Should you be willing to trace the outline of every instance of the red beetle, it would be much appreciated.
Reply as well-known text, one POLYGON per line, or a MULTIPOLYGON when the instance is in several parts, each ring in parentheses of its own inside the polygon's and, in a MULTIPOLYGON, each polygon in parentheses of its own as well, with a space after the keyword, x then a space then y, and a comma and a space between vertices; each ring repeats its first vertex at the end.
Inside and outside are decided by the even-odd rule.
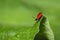
POLYGON ((42 12, 39 12, 38 15, 37 15, 35 20, 37 21, 38 20, 42 17, 42 12))

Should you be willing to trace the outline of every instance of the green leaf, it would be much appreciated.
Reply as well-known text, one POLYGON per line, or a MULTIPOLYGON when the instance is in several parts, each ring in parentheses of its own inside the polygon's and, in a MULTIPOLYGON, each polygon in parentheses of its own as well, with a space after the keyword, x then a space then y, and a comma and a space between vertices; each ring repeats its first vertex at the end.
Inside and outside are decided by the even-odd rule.
POLYGON ((50 27, 49 23, 46 17, 43 16, 41 20, 41 21, 40 20, 37 22, 41 22, 39 24, 40 24, 39 27, 39 31, 36 35, 34 39, 35 40, 54 40, 54 35, 51 28, 50 27))

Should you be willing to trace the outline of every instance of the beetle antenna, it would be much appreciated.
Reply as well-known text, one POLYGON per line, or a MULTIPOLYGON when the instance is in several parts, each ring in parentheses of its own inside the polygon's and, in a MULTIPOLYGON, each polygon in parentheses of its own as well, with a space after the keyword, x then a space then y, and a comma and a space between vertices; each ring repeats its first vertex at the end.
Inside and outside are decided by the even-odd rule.
POLYGON ((33 19, 37 19, 33 16, 32 15, 33 19))

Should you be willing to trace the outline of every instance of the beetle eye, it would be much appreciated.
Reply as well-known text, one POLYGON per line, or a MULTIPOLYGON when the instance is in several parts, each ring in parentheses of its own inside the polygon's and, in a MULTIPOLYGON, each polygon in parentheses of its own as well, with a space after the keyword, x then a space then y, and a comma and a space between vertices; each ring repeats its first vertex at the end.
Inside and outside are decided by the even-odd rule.
POLYGON ((36 18, 35 21, 37 20, 36 18))

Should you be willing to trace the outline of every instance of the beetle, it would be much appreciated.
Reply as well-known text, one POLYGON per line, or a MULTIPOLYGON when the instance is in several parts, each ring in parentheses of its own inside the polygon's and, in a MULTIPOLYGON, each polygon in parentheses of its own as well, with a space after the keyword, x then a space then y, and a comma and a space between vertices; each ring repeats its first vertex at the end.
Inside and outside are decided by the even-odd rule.
POLYGON ((37 21, 37 20, 41 19, 42 15, 43 17, 42 12, 39 12, 37 15, 35 20, 37 21))

